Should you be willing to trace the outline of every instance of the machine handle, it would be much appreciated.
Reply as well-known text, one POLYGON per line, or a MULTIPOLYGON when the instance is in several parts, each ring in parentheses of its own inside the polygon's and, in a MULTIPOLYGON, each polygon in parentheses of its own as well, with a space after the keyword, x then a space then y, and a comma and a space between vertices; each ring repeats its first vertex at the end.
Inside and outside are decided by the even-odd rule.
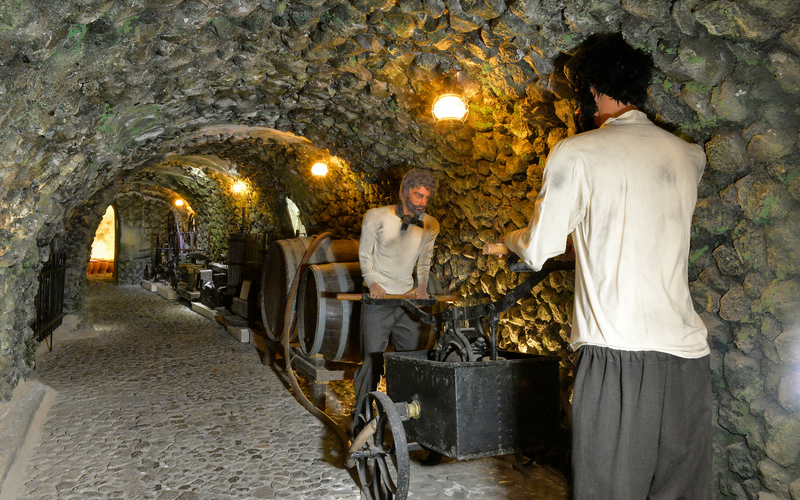
MULTIPOLYGON (((336 298, 339 300, 358 301, 362 300, 363 296, 362 294, 350 293, 337 293, 336 298)), ((438 302, 454 302, 460 300, 461 297, 454 295, 431 295, 431 297, 437 299, 438 302)), ((383 297, 386 299, 414 299, 406 295, 396 294, 387 294, 383 297)))

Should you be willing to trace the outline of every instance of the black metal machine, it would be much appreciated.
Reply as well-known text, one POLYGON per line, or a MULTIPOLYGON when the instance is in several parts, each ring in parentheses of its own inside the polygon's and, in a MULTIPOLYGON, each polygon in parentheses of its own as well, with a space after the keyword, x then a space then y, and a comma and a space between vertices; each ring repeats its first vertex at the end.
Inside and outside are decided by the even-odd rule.
POLYGON ((152 251, 152 268, 149 264, 145 268, 145 279, 156 281, 162 280, 168 282, 176 291, 180 282, 188 283, 188 269, 180 267, 187 257, 194 261, 199 260, 207 261, 209 258, 204 251, 196 248, 196 226, 193 214, 189 214, 182 229, 177 213, 173 210, 167 218, 166 227, 166 237, 163 241, 161 235, 154 235, 155 239, 153 248, 140 249, 140 253, 152 251))
MULTIPOLYGON (((559 358, 497 350, 497 329, 500 313, 509 309, 552 271, 574 269, 574 262, 551 261, 541 271, 535 272, 503 298, 495 302, 464 307, 453 307, 435 314, 424 313, 418 306, 432 304, 436 300, 389 299, 373 300, 365 293, 364 302, 402 305, 424 322, 444 329, 435 350, 385 354, 387 393, 372 392, 355 417, 355 434, 347 465, 356 467, 361 485, 363 498, 404 500, 408 492, 410 469, 409 450, 425 449, 459 460, 529 451, 547 443, 557 432, 560 417, 559 388, 559 358), (485 331, 484 321, 488 322, 489 334, 485 331)), ((510 260, 509 267, 516 271, 532 271, 523 264, 510 260)))

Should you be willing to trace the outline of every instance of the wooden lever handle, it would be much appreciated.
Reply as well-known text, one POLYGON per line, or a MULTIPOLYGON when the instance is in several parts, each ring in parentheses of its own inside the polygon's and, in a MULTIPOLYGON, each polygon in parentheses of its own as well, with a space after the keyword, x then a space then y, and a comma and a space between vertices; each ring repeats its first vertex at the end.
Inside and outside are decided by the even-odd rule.
MULTIPOLYGON (((362 294, 350 293, 338 293, 336 297, 339 300, 360 301, 362 298, 362 294)), ((454 295, 433 295, 432 298, 436 298, 440 302, 454 302, 461 299, 461 297, 454 295)), ((413 299, 413 298, 405 295, 395 294, 388 294, 383 297, 386 299, 413 299)))
POLYGON ((487 255, 508 255, 512 253, 504 243, 486 243, 483 247, 483 253, 487 255))

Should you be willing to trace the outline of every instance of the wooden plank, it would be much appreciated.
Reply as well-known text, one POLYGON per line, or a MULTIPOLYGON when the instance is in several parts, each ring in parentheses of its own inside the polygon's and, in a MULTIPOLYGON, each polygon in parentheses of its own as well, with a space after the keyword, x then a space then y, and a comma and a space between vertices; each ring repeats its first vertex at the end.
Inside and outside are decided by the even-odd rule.
POLYGON ((159 295, 168 300, 177 300, 178 296, 175 290, 171 286, 158 284, 156 286, 156 291, 159 295))
POLYGON ((141 286, 145 289, 151 292, 156 292, 157 290, 156 285, 157 284, 148 280, 142 280, 141 282, 141 286))
POLYGON ((200 292, 195 291, 195 292, 190 291, 184 288, 179 287, 177 291, 178 295, 186 300, 190 302, 194 302, 200 300, 200 292))
POLYGON ((323 367, 316 366, 305 357, 301 355, 295 355, 292 359, 292 364, 293 368, 305 376, 310 380, 316 382, 326 382, 338 380, 345 380, 345 371, 341 370, 328 370, 323 367))
POLYGON ((264 353, 268 353, 269 349, 266 344, 264 336, 262 336, 260 332, 255 331, 251 331, 249 342, 252 345, 260 352, 264 353))
POLYGON ((249 312, 249 303, 245 300, 243 300, 237 297, 233 297, 231 305, 231 311, 235 314, 243 318, 247 319, 249 312))
POLYGON ((200 302, 192 302, 192 310, 200 314, 209 319, 214 320, 218 313, 212 309, 209 308, 204 304, 200 302))
MULTIPOLYGON (((362 294, 352 293, 337 293, 336 298, 341 301, 343 300, 350 301, 358 301, 362 300, 362 294)), ((432 295, 431 298, 436 298, 440 302, 454 302, 462 299, 461 297, 456 295, 432 295)), ((383 297, 386 299, 408 299, 413 300, 414 298, 406 295, 396 294, 387 294, 383 297)))
POLYGON ((243 280, 239 298, 244 301, 247 301, 248 298, 251 285, 251 281, 249 280, 243 280))
POLYGON ((311 387, 312 397, 312 401, 315 407, 323 411, 325 411, 328 390, 327 382, 312 382, 311 387))
POLYGON ((227 332, 232 336, 241 342, 246 343, 250 343, 250 332, 249 328, 244 327, 239 327, 231 325, 227 325, 227 332))

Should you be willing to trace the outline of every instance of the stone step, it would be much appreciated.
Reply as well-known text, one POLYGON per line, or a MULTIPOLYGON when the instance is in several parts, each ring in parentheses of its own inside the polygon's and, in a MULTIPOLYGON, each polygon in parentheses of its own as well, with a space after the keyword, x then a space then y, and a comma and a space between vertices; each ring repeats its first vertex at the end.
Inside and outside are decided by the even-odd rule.
POLYGON ((45 417, 56 396, 57 392, 49 387, 37 381, 22 381, 14 390, 10 401, 0 405, 0 488, 3 498, 16 498, 15 494, 18 488, 28 479, 26 475, 27 461, 31 451, 39 440, 45 417))

